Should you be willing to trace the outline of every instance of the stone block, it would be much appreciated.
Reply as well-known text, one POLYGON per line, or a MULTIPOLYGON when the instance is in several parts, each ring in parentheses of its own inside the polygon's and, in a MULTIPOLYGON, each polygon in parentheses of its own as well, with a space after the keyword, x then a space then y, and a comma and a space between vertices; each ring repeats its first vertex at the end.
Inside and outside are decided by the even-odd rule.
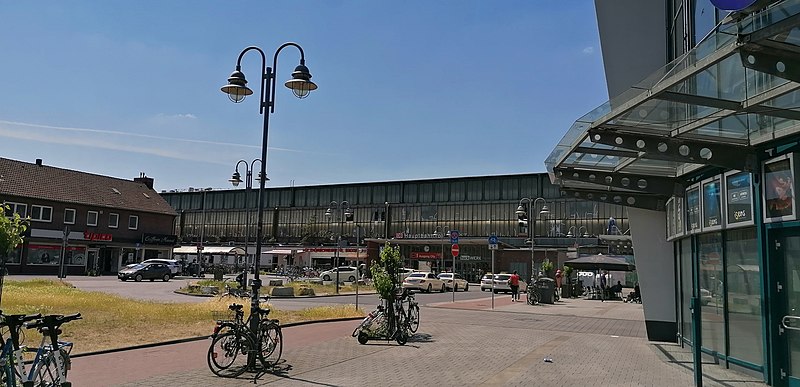
POLYGON ((298 289, 298 296, 314 296, 315 294, 314 290, 311 288, 306 287, 302 287, 298 289))
POLYGON ((271 296, 276 297, 294 297, 294 288, 292 287, 273 287, 271 291, 271 296))
POLYGON ((279 279, 275 280, 274 279, 270 279, 268 285, 269 286, 283 286, 283 280, 279 279))

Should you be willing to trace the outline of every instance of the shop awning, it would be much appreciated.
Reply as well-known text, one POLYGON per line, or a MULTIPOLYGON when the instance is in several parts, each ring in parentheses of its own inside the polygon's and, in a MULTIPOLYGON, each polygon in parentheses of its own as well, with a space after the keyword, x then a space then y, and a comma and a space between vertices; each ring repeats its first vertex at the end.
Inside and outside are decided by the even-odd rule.
POLYGON ((678 177, 708 165, 729 169, 751 171, 757 167, 756 152, 777 140, 800 133, 800 31, 800 0, 784 0, 763 11, 724 23, 687 54, 670 63, 621 95, 603 104, 575 122, 545 161, 552 182, 561 186, 562 190, 575 197, 649 209, 663 210, 670 195, 684 191, 678 177))
MULTIPOLYGON (((227 246, 202 246, 202 254, 223 255, 244 255, 245 253, 243 248, 227 246)), ((173 248, 173 254, 197 254, 198 250, 198 246, 181 246, 173 248)))

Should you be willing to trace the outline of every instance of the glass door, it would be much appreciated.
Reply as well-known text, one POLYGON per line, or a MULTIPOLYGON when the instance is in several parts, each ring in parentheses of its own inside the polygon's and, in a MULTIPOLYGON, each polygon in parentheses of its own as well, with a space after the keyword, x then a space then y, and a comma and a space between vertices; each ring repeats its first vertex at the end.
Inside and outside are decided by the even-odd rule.
POLYGON ((777 321, 777 330, 778 344, 776 350, 786 355, 776 357, 777 365, 775 385, 800 386, 800 229, 793 228, 778 232, 769 245, 776 254, 774 263, 777 283, 771 288, 776 292, 775 302, 777 321))

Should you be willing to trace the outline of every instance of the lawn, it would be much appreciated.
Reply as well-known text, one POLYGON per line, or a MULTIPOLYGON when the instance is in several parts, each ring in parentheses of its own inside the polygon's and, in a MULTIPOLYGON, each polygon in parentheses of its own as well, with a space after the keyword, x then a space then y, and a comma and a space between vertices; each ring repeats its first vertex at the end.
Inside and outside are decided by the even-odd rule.
MULTIPOLYGON (((82 313, 83 319, 64 324, 61 338, 75 343, 74 353, 80 353, 198 336, 209 335, 214 325, 213 312, 225 312, 231 302, 243 303, 249 311, 247 300, 213 297, 202 303, 168 303, 134 300, 106 293, 80 290, 65 282, 46 280, 5 281, 2 291, 2 311, 7 314, 25 313, 60 314, 82 313)), ((335 318, 364 316, 363 310, 355 310, 354 305, 338 305, 327 307, 319 307, 296 311, 284 311, 273 309, 269 317, 278 318, 282 323, 335 318)), ((40 337, 37 332, 27 331, 25 345, 36 346, 40 337)))

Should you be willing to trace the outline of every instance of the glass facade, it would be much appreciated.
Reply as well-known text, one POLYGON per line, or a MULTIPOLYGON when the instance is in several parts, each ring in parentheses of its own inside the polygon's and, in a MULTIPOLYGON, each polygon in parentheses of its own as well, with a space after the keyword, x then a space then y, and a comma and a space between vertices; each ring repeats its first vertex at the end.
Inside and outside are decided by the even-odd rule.
POLYGON ((758 259, 758 246, 754 227, 749 229, 737 230, 728 232, 728 240, 725 245, 726 257, 725 275, 727 286, 727 301, 730 350, 730 355, 754 364, 761 364, 763 360, 763 346, 761 300, 761 276, 758 259))
MULTIPOLYGON (((275 188, 265 189, 264 243, 300 243, 313 245, 328 244, 340 232, 353 244, 357 228, 361 238, 392 238, 396 233, 417 234, 433 234, 437 227, 459 230, 464 237, 496 235, 511 238, 527 236, 527 227, 521 227, 516 211, 521 199, 543 197, 545 201, 538 200, 531 223, 537 237, 566 237, 570 227, 585 227, 586 233, 593 236, 607 233, 608 218, 614 217, 620 234, 629 229, 625 208, 619 205, 591 202, 573 198, 562 198, 557 186, 551 184, 546 174, 514 175, 340 185, 275 188), (340 218, 324 216, 332 201, 348 201, 354 219, 340 224, 340 218), (537 214, 547 204, 550 213, 537 214)), ((172 192, 161 194, 180 215, 176 218, 175 231, 182 243, 197 242, 201 235, 209 244, 243 243, 248 232, 252 243, 256 234, 256 191, 239 190, 172 192)))

